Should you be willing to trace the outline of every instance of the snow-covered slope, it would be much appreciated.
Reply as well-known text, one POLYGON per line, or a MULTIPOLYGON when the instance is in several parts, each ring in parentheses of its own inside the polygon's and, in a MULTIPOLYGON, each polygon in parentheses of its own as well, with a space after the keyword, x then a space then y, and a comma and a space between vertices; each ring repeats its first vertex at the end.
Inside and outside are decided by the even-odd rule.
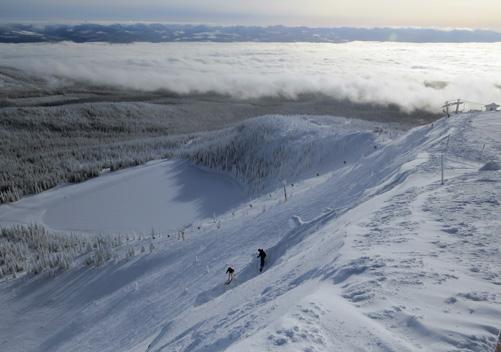
POLYGON ((229 176, 212 170, 196 167, 183 160, 161 160, 125 170, 110 173, 105 170, 101 176, 86 182, 58 187, 34 197, 27 197, 13 204, 6 204, 0 208, 0 221, 4 224, 29 224, 34 222, 55 230, 98 233, 139 233, 146 234, 157 229, 173 231, 192 223, 195 218, 203 219, 221 213, 244 200, 242 186, 229 176))
MULTIPOLYGON (((274 191, 243 201, 238 190, 226 195, 230 210, 207 218, 200 212, 188 210, 192 226, 177 228, 185 231, 185 241, 164 231, 158 239, 144 239, 130 245, 139 248, 153 242, 156 249, 97 267, 76 266, 51 278, 38 275, 0 281, 0 348, 6 351, 408 351, 493 351, 501 324, 501 265, 499 227, 501 176, 498 164, 492 163, 481 171, 488 162, 501 162, 501 113, 484 112, 454 115, 408 132, 391 135, 384 129, 373 132, 373 125, 367 132, 359 125, 350 130, 337 126, 339 140, 353 141, 348 148, 332 149, 332 159, 324 158, 330 143, 312 143, 318 150, 308 151, 308 155, 322 155, 321 162, 313 162, 287 180, 288 201, 284 201, 284 187, 271 177, 270 186, 276 185, 274 191), (266 269, 259 273, 257 248, 264 248, 268 255, 266 269), (228 265, 235 269, 235 279, 225 287, 225 272, 228 265), (444 161, 444 183, 441 177, 441 157, 444 161)), ((329 123, 327 118, 297 117, 280 120, 282 133, 299 128, 303 139, 329 139, 326 128, 335 133, 338 122, 329 123)), ((52 228, 71 228, 70 224, 59 227, 50 204, 37 201, 43 194, 0 208, 1 224, 8 225, 5 214, 20 206, 24 221, 29 221, 29 207, 37 218, 52 228)), ((143 212, 167 213, 172 206, 179 207, 198 200, 179 194, 176 204, 153 202, 143 212)), ((104 204, 100 192, 74 192, 75 197, 86 195, 86 204, 104 204)), ((91 182, 122 182, 126 172, 110 173, 91 182)), ((52 190, 54 199, 83 185, 75 185, 52 190)), ((306 142, 284 137, 281 148, 294 150, 294 144, 306 142)), ((163 179, 155 177, 148 186, 166 187, 163 179)), ((201 171, 198 183, 207 182, 201 171)), ((299 165, 288 160, 284 165, 299 165)))

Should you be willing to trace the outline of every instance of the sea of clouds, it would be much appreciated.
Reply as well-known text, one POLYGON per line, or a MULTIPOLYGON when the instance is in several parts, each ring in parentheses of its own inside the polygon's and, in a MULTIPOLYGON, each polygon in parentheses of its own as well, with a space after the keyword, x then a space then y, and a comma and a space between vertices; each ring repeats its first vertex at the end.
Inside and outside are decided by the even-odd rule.
POLYGON ((312 43, 148 43, 123 44, 89 43, 81 44, 65 42, 61 43, 25 44, 0 44, 0 66, 9 66, 42 75, 54 86, 75 85, 78 81, 151 91, 162 89, 184 94, 211 92, 230 95, 237 98, 257 98, 267 96, 283 96, 292 99, 302 94, 321 93, 335 98, 367 103, 396 104, 409 111, 418 108, 438 112, 445 101, 459 99, 486 104, 501 101, 501 61, 495 58, 501 57, 501 43, 427 44, 364 42, 353 42, 344 44, 312 43))

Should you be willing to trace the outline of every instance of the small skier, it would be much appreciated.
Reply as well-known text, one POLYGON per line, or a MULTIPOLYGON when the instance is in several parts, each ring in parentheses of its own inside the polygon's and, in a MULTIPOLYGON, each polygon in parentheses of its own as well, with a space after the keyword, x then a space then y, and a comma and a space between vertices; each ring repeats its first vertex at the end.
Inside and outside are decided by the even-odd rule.
POLYGON ((225 284, 227 285, 232 281, 233 277, 234 269, 230 267, 229 266, 226 272, 228 275, 228 279, 225 284))
POLYGON ((263 249, 258 249, 259 255, 258 254, 257 258, 260 258, 260 267, 259 271, 262 272, 262 270, 265 264, 265 260, 266 254, 263 249))

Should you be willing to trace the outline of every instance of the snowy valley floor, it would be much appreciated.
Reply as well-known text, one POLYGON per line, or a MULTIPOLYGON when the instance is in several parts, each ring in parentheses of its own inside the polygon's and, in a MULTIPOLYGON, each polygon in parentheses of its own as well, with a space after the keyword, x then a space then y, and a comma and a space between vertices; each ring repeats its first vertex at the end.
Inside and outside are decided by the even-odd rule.
MULTIPOLYGON (((340 141, 358 141, 347 146, 349 158, 332 149, 332 161, 319 172, 312 167, 293 183, 287 183, 288 201, 284 200, 283 186, 277 185, 273 192, 246 199, 240 187, 226 175, 189 167, 182 161, 157 162, 137 168, 108 174, 81 184, 62 187, 0 207, 0 225, 9 226, 14 221, 36 221, 55 230, 99 231, 99 216, 113 211, 117 224, 106 228, 131 228, 129 221, 134 211, 121 198, 143 175, 147 179, 132 197, 150 194, 142 203, 141 213, 152 217, 136 230, 147 233, 155 220, 156 239, 147 236, 117 250, 123 253, 133 246, 136 254, 133 258, 110 261, 96 268, 78 264, 54 277, 28 275, 15 279, 5 277, 0 280, 0 349, 6 351, 239 351, 328 351, 494 351, 501 324, 501 285, 500 220, 501 171, 494 162, 501 163, 501 113, 462 113, 395 135, 351 131, 340 133, 340 141), (214 177, 212 187, 231 184, 215 216, 208 211, 211 202, 191 190, 207 182, 207 175, 214 177), (192 218, 187 227, 162 221, 162 213, 192 218), (71 225, 67 220, 79 212, 78 204, 97 209, 81 214, 82 226, 71 225), (267 251, 267 264, 262 273, 258 272, 257 248, 267 251), (235 279, 225 287, 225 272, 228 265, 235 269, 235 279), (154 195, 157 188, 171 194, 169 203, 154 195), (60 199, 71 199, 72 207, 61 208, 60 199), (139 249, 154 243, 155 250, 141 253, 139 249), (444 185, 441 181, 442 155, 444 162, 444 185), (179 230, 185 231, 185 241, 178 237, 179 230)), ((293 116, 280 120, 284 131, 309 124, 307 138, 320 138, 327 127, 323 118, 293 116)))

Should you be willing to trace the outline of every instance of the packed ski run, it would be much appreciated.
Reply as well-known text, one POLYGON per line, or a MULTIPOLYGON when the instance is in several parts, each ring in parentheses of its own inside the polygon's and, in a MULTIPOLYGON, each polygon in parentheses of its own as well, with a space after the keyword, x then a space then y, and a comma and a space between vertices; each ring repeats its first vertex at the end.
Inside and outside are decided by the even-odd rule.
MULTIPOLYGON (((115 173, 108 173, 87 182, 62 187, 0 207, 0 226, 34 221, 51 229, 94 233, 133 227, 128 223, 131 215, 138 219, 149 214, 165 214, 166 221, 157 215, 139 226, 155 228, 156 237, 147 235, 116 250, 119 258, 95 267, 76 261, 71 268, 50 277, 43 274, 0 278, 0 348, 4 351, 310 351, 494 351, 501 326, 500 196, 501 192, 501 112, 472 112, 456 114, 405 132, 395 130, 392 126, 326 117, 302 116, 267 116, 242 123, 246 128, 262 127, 261 145, 245 145, 257 158, 276 159, 276 140, 283 144, 280 149, 295 152, 282 160, 281 175, 290 174, 283 184, 278 177, 263 177, 267 192, 247 194, 238 186, 220 199, 204 199, 208 170, 194 166, 178 169, 187 162, 157 162, 115 173), (161 197, 125 199, 132 185, 150 174, 146 188, 174 194, 163 201, 161 197), (113 215, 115 223, 101 229, 95 226, 113 215), (261 273, 258 249, 264 250, 267 259, 261 273), (191 219, 182 226, 174 221, 180 214, 191 219), (84 224, 68 224, 72 217, 85 219, 84 224), (100 209, 101 215, 87 216, 93 207, 100 209), (189 183, 183 182, 184 172, 191 172, 189 183), (227 283, 230 266, 234 271, 231 282, 227 283), (139 251, 153 242, 154 250, 139 251), (134 247, 136 255, 123 258, 134 247), (218 205, 218 211, 210 212, 213 203, 218 205), (71 207, 63 207, 67 199, 71 207)), ((219 171, 220 182, 239 183, 219 171)))

